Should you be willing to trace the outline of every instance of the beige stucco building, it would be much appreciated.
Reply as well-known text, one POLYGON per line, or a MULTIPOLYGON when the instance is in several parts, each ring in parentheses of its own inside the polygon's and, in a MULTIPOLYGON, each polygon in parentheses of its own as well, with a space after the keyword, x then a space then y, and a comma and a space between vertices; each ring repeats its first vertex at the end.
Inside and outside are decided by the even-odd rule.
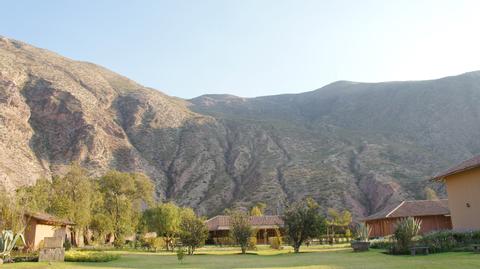
POLYGON ((62 238, 62 240, 71 240, 71 235, 69 229, 74 223, 66 220, 60 219, 51 215, 44 213, 29 213, 25 215, 27 225, 24 233, 26 244, 28 249, 33 250, 38 250, 42 244, 45 237, 53 237, 62 238))
POLYGON ((435 177, 434 179, 445 182, 448 196, 448 204, 451 214, 453 229, 460 231, 480 230, 480 156, 477 156, 458 165, 435 177))

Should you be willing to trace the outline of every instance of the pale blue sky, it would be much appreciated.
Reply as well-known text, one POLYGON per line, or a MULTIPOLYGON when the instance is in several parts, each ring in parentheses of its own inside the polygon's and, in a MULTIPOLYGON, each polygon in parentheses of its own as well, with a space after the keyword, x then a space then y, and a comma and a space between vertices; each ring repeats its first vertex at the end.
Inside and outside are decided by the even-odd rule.
POLYGON ((337 80, 370 81, 429 79, 480 69, 480 1, 443 1, 439 0, 377 1, 228 0, 218 1, 197 0, 185 1, 97 1, 3 0, 0 9, 0 35, 17 39, 54 51, 71 58, 97 63, 135 80, 144 85, 152 87, 171 95, 189 98, 208 93, 228 93, 246 97, 308 91, 337 80))

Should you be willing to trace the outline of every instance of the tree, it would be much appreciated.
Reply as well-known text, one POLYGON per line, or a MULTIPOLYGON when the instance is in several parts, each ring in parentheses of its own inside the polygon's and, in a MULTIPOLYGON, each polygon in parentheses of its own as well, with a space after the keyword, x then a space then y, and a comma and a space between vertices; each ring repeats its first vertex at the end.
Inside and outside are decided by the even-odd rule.
POLYGON ((97 213, 93 215, 89 228, 93 231, 93 234, 96 242, 101 243, 101 244, 105 243, 105 237, 109 234, 113 233, 114 231, 113 223, 109 216, 103 213, 97 213))
POLYGON ((10 230, 16 233, 22 233, 26 226, 24 214, 27 208, 19 203, 19 197, 13 192, 7 191, 4 187, 0 185, 0 232, 4 230, 10 230))
POLYGON ((251 208, 250 213, 251 216, 262 216, 264 213, 266 206, 266 204, 264 203, 258 202, 260 203, 257 203, 251 208))
POLYGON ((187 247, 188 254, 191 255, 194 253, 195 249, 202 246, 205 242, 208 236, 208 229, 204 222, 204 220, 196 216, 192 209, 188 208, 184 208, 181 213, 180 232, 180 239, 183 245, 187 247))
POLYGON ((53 195, 53 191, 52 182, 44 178, 39 178, 34 185, 30 186, 26 186, 20 187, 17 191, 17 202, 26 207, 31 211, 36 212, 45 212, 51 206, 51 202, 53 195))
POLYGON ((112 220, 115 239, 117 245, 123 244, 123 238, 127 235, 134 233, 140 217, 141 208, 142 204, 150 204, 153 198, 153 186, 149 178, 146 176, 134 173, 125 173, 112 170, 99 179, 99 189, 103 195, 104 207, 106 215, 112 220))
POLYGON ((340 214, 336 209, 330 207, 327 211, 327 223, 330 227, 330 231, 332 232, 332 235, 335 235, 336 230, 334 229, 337 227, 344 227, 348 226, 351 222, 352 221, 352 217, 351 213, 347 210, 343 210, 340 214))
POLYGON ((294 253, 298 253, 303 242, 311 238, 321 235, 325 231, 326 225, 325 219, 320 214, 318 205, 311 197, 304 200, 294 203, 286 209, 282 217, 284 222, 286 232, 294 249, 294 253))
POLYGON ((47 209, 48 212, 60 217, 68 219, 75 222, 74 231, 75 236, 74 236, 77 246, 81 238, 77 237, 83 234, 83 232, 87 230, 92 218, 92 210, 94 198, 98 195, 94 192, 98 190, 94 186, 93 179, 89 178, 86 170, 81 167, 77 164, 73 164, 67 173, 62 177, 56 176, 52 178, 52 194, 50 200, 50 204, 47 209))
POLYGON ((231 235, 234 240, 241 248, 242 254, 245 254, 248 246, 250 237, 252 236, 253 230, 250 223, 250 218, 248 214, 243 211, 239 210, 234 210, 230 212, 231 235))
POLYGON ((439 199, 436 192, 431 188, 429 187, 425 187, 424 192, 425 192, 426 200, 439 200, 439 199))
POLYGON ((173 250, 174 246, 174 238, 178 235, 180 228, 181 217, 180 212, 180 208, 173 203, 165 203, 156 206, 152 208, 145 210, 143 214, 142 221, 149 231, 156 232, 158 236, 163 236, 165 239, 167 250, 173 250))

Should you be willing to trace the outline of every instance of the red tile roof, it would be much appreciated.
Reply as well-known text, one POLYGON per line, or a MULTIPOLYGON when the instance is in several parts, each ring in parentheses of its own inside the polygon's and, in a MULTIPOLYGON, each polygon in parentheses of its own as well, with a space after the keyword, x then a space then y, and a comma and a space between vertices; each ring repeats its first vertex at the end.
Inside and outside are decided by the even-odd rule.
POLYGON ((75 223, 68 220, 62 219, 46 213, 35 212, 33 213, 26 213, 25 215, 28 217, 35 219, 54 225, 75 225, 75 223))
POLYGON ((413 216, 411 217, 420 216, 443 215, 449 215, 450 211, 448 207, 448 199, 443 199, 441 200, 420 200, 404 201, 398 204, 390 206, 381 211, 362 219, 362 221, 374 220, 378 219, 391 218, 399 218, 413 216))
MULTIPOLYGON (((280 216, 276 215, 268 215, 264 216, 251 216, 250 221, 251 225, 255 228, 268 228, 283 227, 284 223, 280 216)), ((218 230, 230 230, 230 216, 220 215, 212 218, 206 221, 206 224, 209 230, 209 231, 218 230)))
POLYGON ((459 164, 436 176, 432 179, 435 180, 441 180, 448 176, 458 173, 475 168, 480 167, 480 155, 478 155, 459 164))

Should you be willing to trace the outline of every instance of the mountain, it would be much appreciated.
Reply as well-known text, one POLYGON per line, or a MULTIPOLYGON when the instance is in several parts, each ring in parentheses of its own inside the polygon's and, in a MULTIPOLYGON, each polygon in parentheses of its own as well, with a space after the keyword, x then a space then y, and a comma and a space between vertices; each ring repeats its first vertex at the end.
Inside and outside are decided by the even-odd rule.
POLYGON ((159 200, 173 200, 179 204, 194 207, 199 214, 214 215, 231 206, 249 206, 258 201, 267 203, 269 213, 281 212, 286 204, 310 195, 325 208, 333 207, 352 210, 355 217, 364 216, 404 199, 424 199, 423 188, 428 185, 444 195, 442 187, 428 181, 429 177, 455 163, 480 153, 480 71, 434 80, 378 83, 336 82, 311 92, 251 98, 243 98, 230 95, 205 95, 189 100, 178 99, 146 87, 94 64, 70 60, 57 54, 14 40, 0 37, 0 182, 10 188, 33 183, 36 179, 63 173, 70 163, 79 162, 96 177, 110 169, 142 172, 150 176, 155 184, 159 200))

